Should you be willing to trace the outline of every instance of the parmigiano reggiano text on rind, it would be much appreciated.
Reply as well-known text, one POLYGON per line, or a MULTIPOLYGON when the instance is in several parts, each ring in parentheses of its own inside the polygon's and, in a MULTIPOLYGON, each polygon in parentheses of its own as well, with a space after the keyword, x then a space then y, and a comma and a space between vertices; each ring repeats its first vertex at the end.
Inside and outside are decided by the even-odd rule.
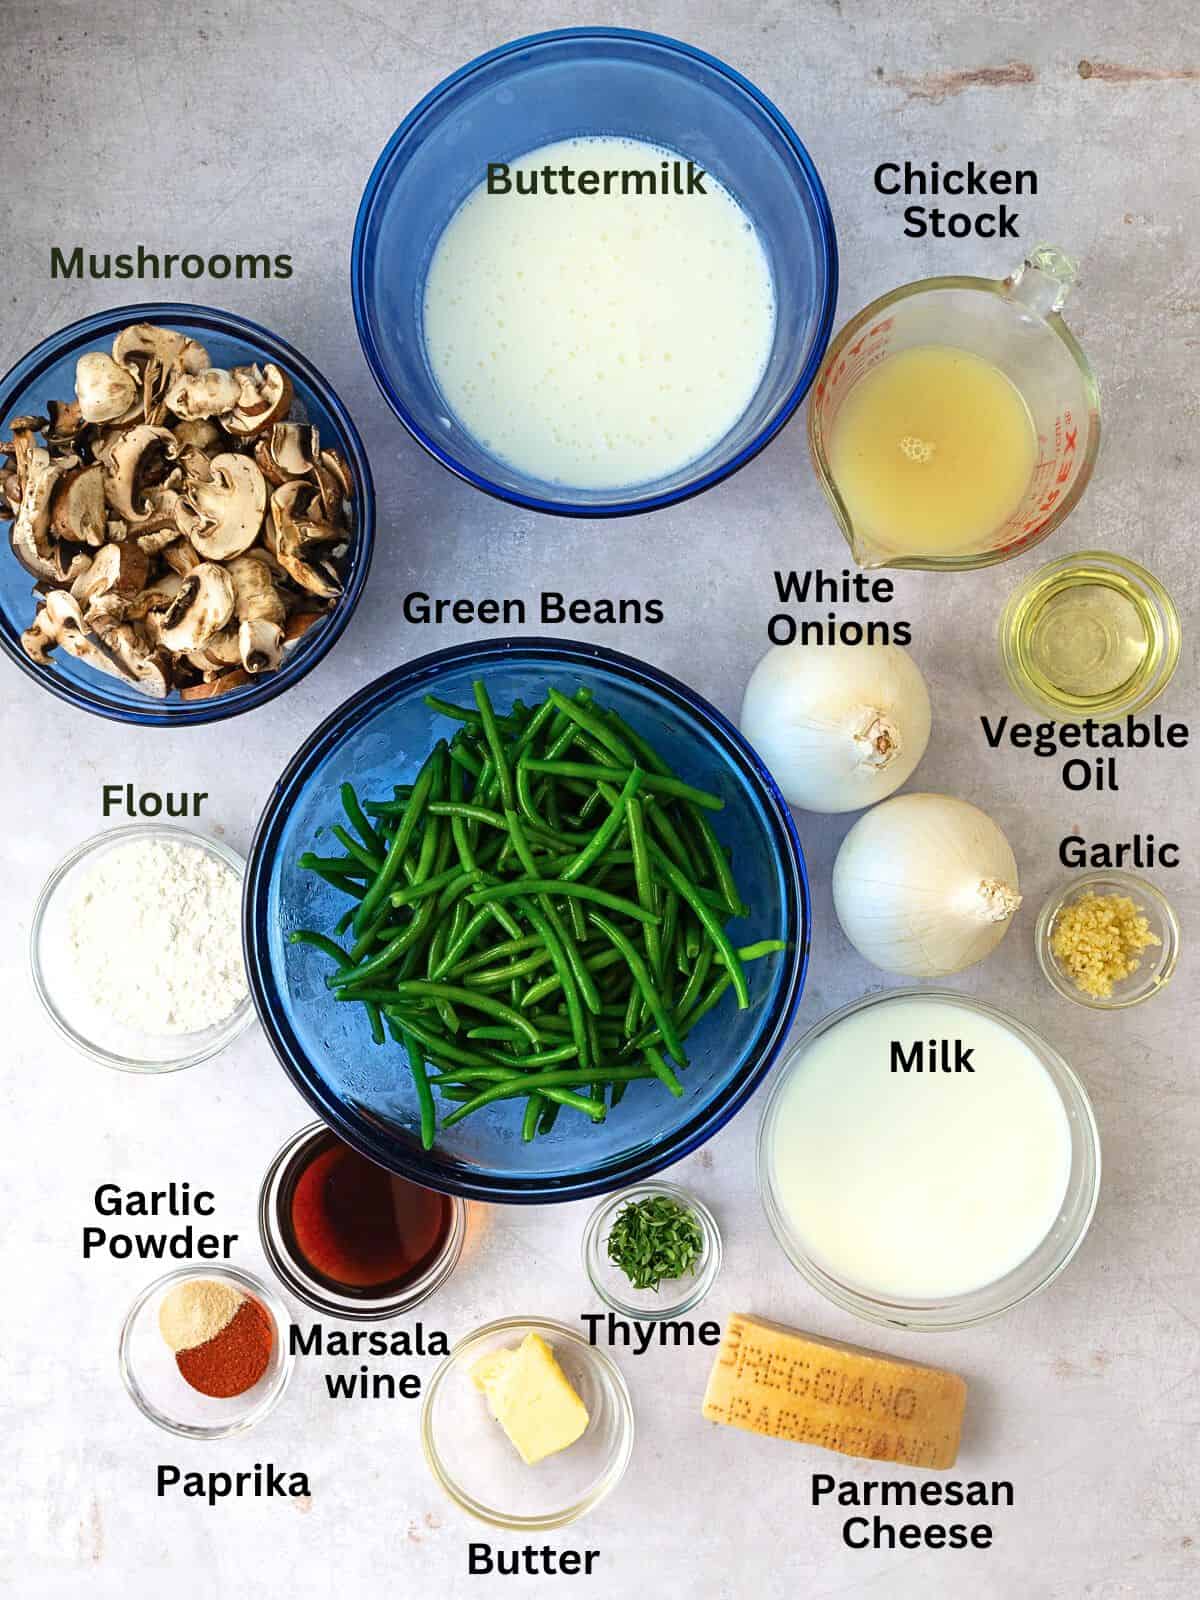
POLYGON ((737 1313, 730 1318, 707 1385, 702 1410, 706 1419, 760 1434, 814 1445, 851 1456, 934 1469, 949 1469, 956 1460, 967 1386, 956 1374, 882 1356, 842 1342, 816 1340, 783 1327, 737 1313))

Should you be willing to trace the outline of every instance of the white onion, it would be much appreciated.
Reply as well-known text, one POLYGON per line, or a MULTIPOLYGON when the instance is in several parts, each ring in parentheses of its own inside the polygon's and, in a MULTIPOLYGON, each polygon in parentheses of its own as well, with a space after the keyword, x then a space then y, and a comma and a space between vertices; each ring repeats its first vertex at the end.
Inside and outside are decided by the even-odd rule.
POLYGON ((888 797, 907 780, 924 754, 931 728, 930 702, 924 679, 910 656, 896 645, 778 646, 767 652, 757 666, 745 691, 740 729, 762 757, 791 805, 828 814, 860 809, 888 797))
POLYGON ((884 971, 918 978, 953 974, 983 959, 1000 943, 1020 902, 1016 861, 1005 835, 986 813, 964 801, 940 795, 918 793, 894 797, 859 818, 844 839, 834 865, 832 886, 835 908, 844 933, 861 955, 884 971))

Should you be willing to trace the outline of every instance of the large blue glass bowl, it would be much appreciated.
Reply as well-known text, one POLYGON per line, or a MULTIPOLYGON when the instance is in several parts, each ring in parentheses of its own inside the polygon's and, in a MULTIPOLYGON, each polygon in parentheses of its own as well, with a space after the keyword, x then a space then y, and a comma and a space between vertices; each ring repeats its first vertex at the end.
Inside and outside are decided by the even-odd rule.
POLYGON ((354 484, 350 547, 343 568, 343 592, 334 609, 295 644, 277 671, 263 674, 247 685, 206 700, 184 701, 176 690, 163 700, 153 700, 133 686, 96 669, 62 651, 54 652, 50 666, 34 663, 20 645, 20 635, 31 623, 35 612, 34 580, 9 549, 0 549, 0 647, 25 672, 53 694, 86 711, 131 724, 176 727, 222 720, 263 704, 290 688, 323 658, 346 627, 367 579, 373 546, 375 509, 372 479, 360 437, 344 405, 319 371, 291 345, 249 320, 221 310, 178 303, 142 303, 113 308, 71 324, 39 343, 0 380, 0 429, 18 414, 46 415, 47 401, 73 399, 77 357, 90 350, 110 351, 117 332, 132 324, 147 322, 191 335, 204 345, 216 366, 274 362, 291 377, 295 391, 291 417, 317 425, 323 446, 337 448, 349 464, 354 484))
POLYGON ((568 1200, 605 1192, 656 1172, 700 1146, 742 1106, 762 1081, 788 1033, 803 984, 809 945, 809 895, 802 852, 787 805, 754 752, 722 715, 683 685, 644 663, 601 648, 557 640, 519 639, 504 643, 479 643, 431 654, 380 677, 333 714, 304 744, 279 780, 257 827, 245 878, 244 945, 251 988, 261 1022, 286 1071, 320 1116, 362 1154, 396 1172, 444 1192, 509 1203, 568 1200), (712 817, 719 837, 732 851, 735 876, 752 914, 730 926, 737 944, 770 937, 787 941, 786 952, 748 965, 752 1006, 740 1012, 729 994, 690 1034, 684 1098, 675 1100, 656 1083, 636 1081, 602 1126, 564 1111, 551 1134, 524 1145, 512 1104, 491 1106, 456 1125, 426 1154, 417 1137, 417 1108, 407 1068, 398 1045, 373 1045, 363 1008, 336 1002, 325 982, 329 961, 308 946, 288 944, 296 927, 330 928, 346 905, 344 897, 296 863, 341 817, 338 786, 349 778, 363 797, 390 796, 393 785, 411 780, 435 741, 457 726, 423 704, 426 693, 469 704, 473 679, 482 677, 499 711, 519 697, 532 704, 553 684, 569 695, 584 685, 652 742, 685 779, 721 794, 726 808, 712 817))
POLYGON ((825 190, 804 146, 776 107, 739 73, 700 50, 666 37, 623 29, 588 27, 545 33, 511 42, 462 67, 424 98, 397 129, 376 163, 360 204, 353 243, 352 284, 354 312, 364 352, 385 399, 419 443, 447 468, 488 493, 532 509, 579 516, 612 516, 655 510, 696 494, 730 475, 757 454, 794 414, 812 382, 830 336, 837 289, 837 245, 825 190), (757 393, 732 431, 707 453, 659 481, 624 490, 571 490, 538 479, 496 459, 463 429, 440 394, 426 353, 422 328, 425 279, 437 241, 457 207, 483 180, 487 163, 508 161, 548 143, 591 133, 648 140, 693 159, 734 194, 758 228, 774 277, 778 317, 773 348, 757 393))

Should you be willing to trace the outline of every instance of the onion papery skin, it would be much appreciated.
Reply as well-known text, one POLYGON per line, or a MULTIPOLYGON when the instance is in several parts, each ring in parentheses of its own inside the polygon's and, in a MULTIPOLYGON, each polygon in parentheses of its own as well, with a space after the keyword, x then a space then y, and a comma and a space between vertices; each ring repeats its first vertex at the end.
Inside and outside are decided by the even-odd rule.
POLYGON ((916 793, 890 798, 858 820, 844 839, 834 865, 832 888, 835 908, 846 938, 864 958, 885 972, 916 978, 946 977, 984 960, 1001 942, 1020 903, 1017 863, 1005 835, 986 813, 967 802, 947 796, 916 793))

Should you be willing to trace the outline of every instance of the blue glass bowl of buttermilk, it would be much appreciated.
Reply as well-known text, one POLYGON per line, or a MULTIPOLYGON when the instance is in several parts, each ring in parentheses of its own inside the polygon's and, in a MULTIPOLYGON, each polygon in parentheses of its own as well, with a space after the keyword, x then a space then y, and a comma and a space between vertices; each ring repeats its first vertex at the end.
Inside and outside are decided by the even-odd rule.
POLYGON ((763 450, 798 409, 815 375, 830 335, 837 288, 836 240, 825 191, 805 147, 774 105, 735 70, 696 48, 659 35, 622 29, 582 28, 543 33, 506 44, 459 69, 417 104, 388 142, 367 183, 355 227, 352 263, 353 308, 364 352, 384 397, 414 438, 452 473, 494 496, 534 510, 587 517, 635 514, 674 504, 723 480, 763 450))
POLYGON ((278 781, 259 822, 247 867, 243 904, 243 932, 248 978, 259 1018, 283 1067, 320 1117, 365 1157, 428 1188, 502 1204, 569 1201, 628 1187, 686 1156, 712 1137, 750 1099, 787 1037, 802 991, 809 949, 810 903, 803 855, 788 806, 755 753, 721 714, 687 687, 645 663, 597 646, 562 640, 528 638, 467 644, 406 663, 359 691, 307 739, 278 781), (483 679, 498 713, 507 713, 516 698, 535 705, 552 685, 570 696, 583 687, 651 744, 682 779, 717 792, 724 803, 711 825, 727 851, 749 914, 728 924, 736 947, 762 939, 780 940, 785 949, 746 964, 750 1005, 741 1010, 727 994, 686 1037, 690 1060, 679 1099, 654 1081, 635 1081, 602 1123, 573 1111, 558 1118, 552 1131, 526 1144, 512 1102, 498 1102, 439 1132, 431 1149, 422 1149, 416 1091, 402 1051, 391 1041, 375 1046, 363 1006, 338 1003, 326 982, 330 963, 321 950, 289 940, 294 929, 332 929, 348 903, 340 891, 298 864, 303 852, 321 848, 343 816, 339 788, 348 779, 366 802, 411 781, 435 743, 459 726, 424 698, 470 703, 474 680, 483 679))

